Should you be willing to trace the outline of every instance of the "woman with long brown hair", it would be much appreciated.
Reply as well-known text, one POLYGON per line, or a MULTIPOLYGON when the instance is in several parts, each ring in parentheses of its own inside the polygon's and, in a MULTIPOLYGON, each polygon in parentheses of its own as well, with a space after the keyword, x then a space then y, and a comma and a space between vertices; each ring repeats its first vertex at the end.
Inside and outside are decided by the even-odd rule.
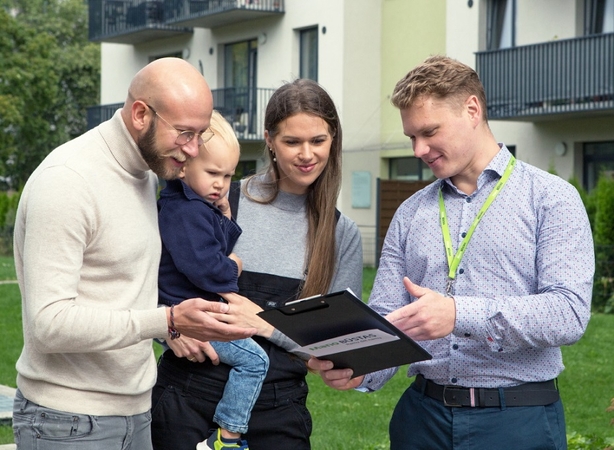
MULTIPOLYGON (((270 359, 269 370, 260 395, 253 410, 246 438, 252 450, 279 449, 310 450, 311 417, 306 407, 308 389, 306 381, 307 367, 305 361, 288 351, 294 344, 256 315, 259 310, 283 306, 288 301, 349 288, 358 296, 362 289, 362 251, 360 234, 355 223, 335 209, 341 183, 342 130, 334 102, 322 87, 310 80, 300 79, 279 88, 268 103, 265 118, 265 135, 268 164, 262 172, 244 180, 230 200, 234 216, 244 232, 233 250, 243 260, 243 271, 239 279, 239 294, 224 295, 234 312, 228 321, 258 328, 258 336, 253 338, 264 348, 270 359)), ((173 341, 173 349, 165 352, 159 366, 158 379, 153 396, 153 440, 155 450, 194 450, 196 443, 203 440, 203 430, 217 428, 211 419, 228 377, 229 366, 214 365, 209 358, 203 363, 191 363, 186 357, 202 360, 204 355, 173 341)))

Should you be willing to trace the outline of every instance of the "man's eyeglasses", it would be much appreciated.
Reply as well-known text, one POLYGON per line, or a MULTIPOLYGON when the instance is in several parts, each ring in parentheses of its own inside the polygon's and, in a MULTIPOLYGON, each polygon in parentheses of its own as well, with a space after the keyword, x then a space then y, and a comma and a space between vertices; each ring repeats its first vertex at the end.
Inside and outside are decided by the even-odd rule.
POLYGON ((153 113, 161 119, 168 125, 174 129, 178 134, 175 144, 181 146, 188 144, 195 136, 198 136, 198 146, 202 146, 202 145, 210 140, 214 135, 213 131, 208 129, 200 133, 188 130, 182 131, 178 129, 171 124, 160 115, 153 107, 146 103, 145 103, 148 108, 152 110, 153 113))

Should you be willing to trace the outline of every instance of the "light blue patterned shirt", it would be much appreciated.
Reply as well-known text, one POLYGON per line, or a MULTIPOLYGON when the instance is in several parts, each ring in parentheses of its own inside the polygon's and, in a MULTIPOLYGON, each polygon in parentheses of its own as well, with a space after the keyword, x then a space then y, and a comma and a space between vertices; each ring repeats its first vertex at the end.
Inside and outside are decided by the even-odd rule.
MULTIPOLYGON (((453 295, 456 303, 456 322, 453 332, 445 338, 419 342, 433 356, 433 360, 411 364, 408 377, 419 373, 439 384, 490 388, 553 379, 564 369, 560 346, 574 344, 583 334, 589 321, 594 267, 594 250, 591 231, 585 208, 575 188, 559 177, 518 161, 508 181, 475 230, 458 269, 453 295)), ((439 218, 438 189, 442 186, 454 252, 492 189, 503 173, 511 155, 502 144, 501 149, 479 177, 476 191, 469 196, 455 188, 448 179, 438 180, 412 196, 398 208, 387 233, 369 305, 384 316, 412 301, 401 280, 406 275, 417 285, 445 293, 448 270, 439 218)), ((367 375, 361 387, 375 390, 381 388, 397 369, 389 369, 367 375)))

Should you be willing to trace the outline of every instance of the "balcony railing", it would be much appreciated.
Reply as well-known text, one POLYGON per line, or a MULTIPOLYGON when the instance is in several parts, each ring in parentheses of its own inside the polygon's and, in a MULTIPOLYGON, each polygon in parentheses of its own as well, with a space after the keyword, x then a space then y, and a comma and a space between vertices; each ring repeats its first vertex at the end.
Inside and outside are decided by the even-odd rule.
POLYGON ((165 23, 192 27, 213 28, 261 18, 268 16, 280 15, 284 13, 284 0, 164 0, 165 10, 165 23))
POLYGON ((266 107, 275 89, 254 88, 244 87, 238 87, 236 88, 224 88, 212 90, 214 108, 220 112, 232 125, 239 140, 242 141, 260 141, 264 140, 264 119, 266 107))
POLYGON ((536 120, 563 115, 585 116, 589 114, 594 115, 614 115, 614 33, 610 33, 555 41, 494 51, 480 52, 476 53, 476 69, 485 87, 488 105, 488 115, 490 119, 513 120, 536 120))
POLYGON ((166 38, 179 35, 190 34, 194 31, 191 28, 167 25, 164 16, 164 1, 120 0, 89 0, 89 40, 98 42, 102 41, 107 42, 131 44, 136 44, 162 38, 166 38))
POLYGON ((87 109, 87 129, 89 130, 108 120, 112 118, 116 110, 123 107, 123 103, 116 103, 114 104, 100 105, 89 107, 87 109))
MULTIPOLYGON (((232 126, 239 140, 247 142, 264 141, 264 118, 266 106, 275 89, 251 88, 225 88, 212 90, 214 107, 227 119, 232 126)), ((123 107, 123 102, 114 104, 100 105, 88 108, 87 115, 88 130, 111 118, 117 109, 123 107)))
POLYGON ((192 33, 192 27, 212 28, 285 13, 283 0, 89 0, 89 40, 96 41, 136 44, 157 39, 192 33))

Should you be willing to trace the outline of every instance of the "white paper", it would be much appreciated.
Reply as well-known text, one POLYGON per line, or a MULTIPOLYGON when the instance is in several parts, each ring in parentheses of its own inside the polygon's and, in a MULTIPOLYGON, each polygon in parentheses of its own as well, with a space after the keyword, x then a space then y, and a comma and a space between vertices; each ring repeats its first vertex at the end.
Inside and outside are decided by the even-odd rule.
POLYGON ((398 336, 390 334, 378 329, 370 329, 357 332, 327 340, 314 343, 308 345, 294 350, 309 354, 315 357, 319 357, 343 352, 347 351, 381 344, 387 342, 398 340, 398 336))

